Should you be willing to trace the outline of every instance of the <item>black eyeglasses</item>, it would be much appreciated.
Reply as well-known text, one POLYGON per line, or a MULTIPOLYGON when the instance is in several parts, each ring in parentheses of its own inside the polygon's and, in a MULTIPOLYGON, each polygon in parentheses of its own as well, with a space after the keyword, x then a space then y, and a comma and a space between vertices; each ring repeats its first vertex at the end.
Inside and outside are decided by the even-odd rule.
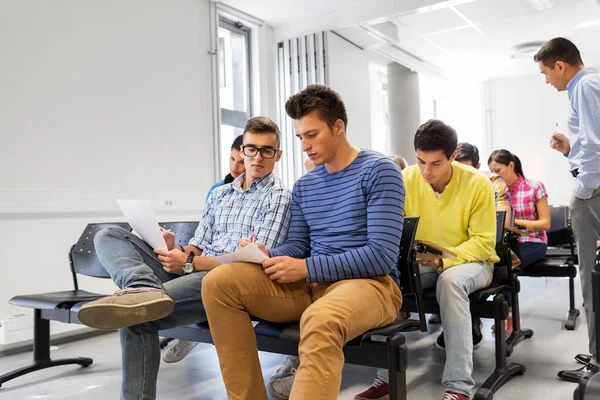
POLYGON ((256 156, 259 151, 261 155, 264 159, 270 159, 274 158, 277 153, 279 149, 270 147, 266 147, 260 148, 255 146, 247 145, 242 145, 242 153, 248 157, 252 157, 256 156))

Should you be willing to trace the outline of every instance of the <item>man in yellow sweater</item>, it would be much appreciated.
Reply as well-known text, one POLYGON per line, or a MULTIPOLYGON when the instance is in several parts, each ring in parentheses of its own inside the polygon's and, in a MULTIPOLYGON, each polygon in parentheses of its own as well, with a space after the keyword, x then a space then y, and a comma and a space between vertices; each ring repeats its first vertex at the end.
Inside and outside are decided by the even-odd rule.
POLYGON ((420 266, 423 288, 435 287, 444 330, 443 337, 438 338, 438 344, 445 344, 447 356, 442 381, 445 391, 443 400, 468 400, 474 385, 472 376, 473 363, 472 359, 473 343, 471 332, 472 326, 468 295, 474 291, 490 286, 493 274, 493 264, 500 260, 495 252, 496 226, 494 191, 488 177, 472 168, 455 162, 457 143, 457 136, 454 129, 438 120, 430 120, 419 127, 415 136, 414 143, 418 163, 402 171, 406 190, 405 216, 420 216, 416 238, 430 241, 457 253, 457 258, 423 261, 420 266))

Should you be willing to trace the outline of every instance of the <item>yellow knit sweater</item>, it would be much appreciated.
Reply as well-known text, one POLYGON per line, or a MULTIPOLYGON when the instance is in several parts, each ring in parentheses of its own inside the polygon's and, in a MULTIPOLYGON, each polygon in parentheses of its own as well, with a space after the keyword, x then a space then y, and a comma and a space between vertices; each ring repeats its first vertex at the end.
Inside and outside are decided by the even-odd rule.
POLYGON ((452 162, 453 173, 450 181, 438 199, 430 184, 426 183, 417 165, 406 168, 403 172, 406 193, 405 216, 420 216, 416 239, 427 240, 447 248, 457 254, 457 258, 443 259, 443 269, 457 265, 477 261, 487 261, 492 265, 500 260, 495 251, 496 235, 496 218, 493 188, 489 179, 483 174, 471 167, 452 162))

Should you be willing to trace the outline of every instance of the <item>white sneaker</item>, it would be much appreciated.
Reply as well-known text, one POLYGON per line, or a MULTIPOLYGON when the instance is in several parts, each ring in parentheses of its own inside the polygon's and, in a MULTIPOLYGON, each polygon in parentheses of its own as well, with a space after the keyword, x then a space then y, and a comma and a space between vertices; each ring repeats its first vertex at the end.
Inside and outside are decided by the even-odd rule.
POLYGON ((298 356, 292 356, 287 355, 283 359, 280 366, 275 374, 273 374, 269 377, 271 381, 279 379, 287 376, 294 375, 295 371, 299 366, 300 361, 298 356))
POLYGON ((295 377, 295 369, 292 370, 292 375, 287 376, 271 381, 267 386, 268 392, 274 397, 279 400, 288 400, 291 392, 295 377))
POLYGON ((166 363, 173 363, 181 361, 184 358, 196 347, 198 343, 196 342, 178 339, 175 339, 169 343, 162 353, 162 360, 166 363))

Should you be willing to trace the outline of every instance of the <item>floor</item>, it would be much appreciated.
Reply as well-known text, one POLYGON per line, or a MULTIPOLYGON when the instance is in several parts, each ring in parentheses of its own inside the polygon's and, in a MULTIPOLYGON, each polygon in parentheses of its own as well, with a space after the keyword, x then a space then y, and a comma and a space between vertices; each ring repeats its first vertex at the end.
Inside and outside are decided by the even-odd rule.
MULTIPOLYGON (((572 356, 587 351, 587 334, 583 312, 576 331, 565 331, 562 326, 568 307, 568 283, 567 279, 522 278, 521 304, 524 326, 535 330, 533 338, 518 345, 508 361, 525 364, 527 368, 525 375, 516 378, 502 387, 494 397, 497 400, 519 399, 530 400, 572 399, 576 385, 558 380, 556 373, 561 369, 578 367, 572 356)), ((85 369, 74 366, 57 367, 27 375, 6 383, 0 390, 0 400, 50 399, 73 400, 118 399, 120 382, 120 348, 117 334, 112 333, 90 339, 78 341, 53 349, 52 358, 87 356, 94 359, 94 364, 85 369)), ((186 359, 176 364, 162 364, 158 384, 158 399, 197 400, 217 400, 226 399, 214 346, 201 344, 186 359)), ((409 392, 408 399, 441 399, 443 391, 440 384, 445 357, 444 352, 435 348, 435 342, 440 326, 432 325, 428 333, 419 332, 407 334, 410 359, 407 374, 409 392)), ((347 364, 343 372, 343 382, 339 399, 350 400, 371 383, 375 373, 375 369, 347 364)), ((484 321, 484 343, 474 354, 474 378, 478 386, 483 383, 494 367, 493 337, 490 332, 491 321, 484 321)), ((24 353, 0 358, 0 375, 29 363, 32 354, 24 353)), ((265 378, 274 372, 282 356, 269 353, 260 353, 265 378)), ((580 288, 577 280, 577 305, 581 306, 580 288)))

